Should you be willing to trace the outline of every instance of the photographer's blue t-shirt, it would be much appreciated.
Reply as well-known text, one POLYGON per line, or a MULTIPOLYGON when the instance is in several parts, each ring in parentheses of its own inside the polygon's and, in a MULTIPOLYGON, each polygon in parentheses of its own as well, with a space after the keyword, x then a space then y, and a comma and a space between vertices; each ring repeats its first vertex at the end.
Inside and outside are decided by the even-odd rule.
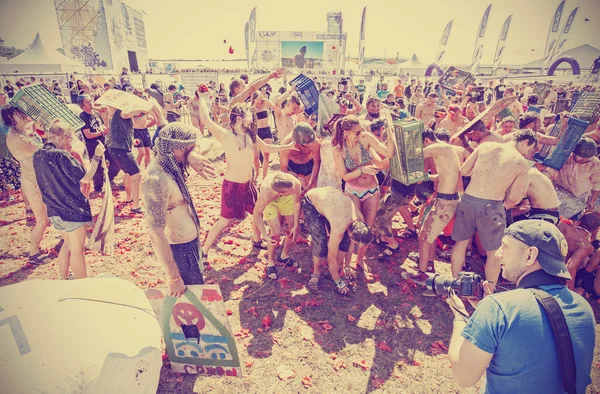
MULTIPOLYGON (((557 353, 551 326, 545 311, 537 301, 533 293, 526 289, 518 289, 492 295, 481 301, 462 332, 462 336, 483 351, 494 355, 486 371, 486 384, 482 389, 482 393, 565 393, 560 376, 560 370, 557 353)), ((539 287, 553 296, 558 302, 565 316, 573 345, 577 372, 576 381, 577 393, 585 393, 586 388, 591 382, 590 375, 595 343, 595 323, 592 308, 584 298, 560 285, 549 285, 539 287)))

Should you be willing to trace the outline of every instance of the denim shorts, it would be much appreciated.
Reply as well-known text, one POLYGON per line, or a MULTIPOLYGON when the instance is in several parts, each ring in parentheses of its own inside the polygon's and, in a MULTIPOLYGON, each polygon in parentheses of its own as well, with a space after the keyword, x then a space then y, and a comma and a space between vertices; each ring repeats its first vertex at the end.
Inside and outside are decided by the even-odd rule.
POLYGON ((68 233, 72 232, 88 223, 86 222, 72 222, 64 221, 58 216, 53 216, 49 217, 49 219, 52 224, 56 229, 60 231, 64 231, 68 233))

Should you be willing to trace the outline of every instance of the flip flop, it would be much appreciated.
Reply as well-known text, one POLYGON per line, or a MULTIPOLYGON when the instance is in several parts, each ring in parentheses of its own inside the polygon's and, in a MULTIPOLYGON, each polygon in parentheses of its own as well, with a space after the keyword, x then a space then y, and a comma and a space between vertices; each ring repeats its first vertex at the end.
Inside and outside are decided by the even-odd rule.
POLYGON ((266 273, 269 278, 274 280, 278 279, 276 267, 274 266, 267 266, 266 269, 266 273))
POLYGON ((282 258, 281 255, 277 258, 278 263, 279 262, 284 263, 286 267, 293 267, 298 268, 299 266, 299 265, 292 257, 282 258))
POLYGON ((405 239, 410 239, 415 238, 417 237, 417 233, 415 230, 407 229, 400 237, 400 238, 405 239))
POLYGON ((133 203, 133 199, 131 200, 127 200, 122 203, 127 204, 133 203))
POLYGON ((43 256, 42 252, 38 252, 38 253, 29 256, 28 261, 30 263, 34 265, 40 265, 45 264, 44 258, 41 258, 41 256, 43 256))
POLYGON ((144 212, 142 208, 140 207, 134 209, 133 210, 132 208, 130 212, 136 214, 143 214, 144 212))
POLYGON ((378 255, 378 258, 383 259, 391 257, 400 250, 400 245, 398 244, 396 248, 392 248, 389 246, 386 247, 383 252, 378 255))

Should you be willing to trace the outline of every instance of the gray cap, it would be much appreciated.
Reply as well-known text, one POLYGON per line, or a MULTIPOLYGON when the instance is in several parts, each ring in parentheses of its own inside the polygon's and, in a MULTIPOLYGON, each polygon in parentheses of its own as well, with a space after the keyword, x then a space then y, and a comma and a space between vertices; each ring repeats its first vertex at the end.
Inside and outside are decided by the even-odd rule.
POLYGON ((558 228, 550 223, 542 220, 523 220, 513 224, 505 230, 505 234, 510 236, 530 246, 536 247, 539 251, 537 259, 545 272, 551 275, 569 280, 572 279, 565 263, 565 257, 568 251, 568 246, 564 237, 558 228))

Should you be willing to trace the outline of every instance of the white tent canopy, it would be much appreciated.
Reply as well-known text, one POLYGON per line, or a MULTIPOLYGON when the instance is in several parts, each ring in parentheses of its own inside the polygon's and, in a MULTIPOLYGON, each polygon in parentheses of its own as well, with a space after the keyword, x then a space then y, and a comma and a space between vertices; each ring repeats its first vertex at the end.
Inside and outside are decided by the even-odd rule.
POLYGON ((54 49, 47 49, 38 33, 30 47, 26 51, 11 59, 0 63, 0 70, 7 72, 34 73, 37 72, 85 72, 85 66, 81 63, 66 56, 54 49))

